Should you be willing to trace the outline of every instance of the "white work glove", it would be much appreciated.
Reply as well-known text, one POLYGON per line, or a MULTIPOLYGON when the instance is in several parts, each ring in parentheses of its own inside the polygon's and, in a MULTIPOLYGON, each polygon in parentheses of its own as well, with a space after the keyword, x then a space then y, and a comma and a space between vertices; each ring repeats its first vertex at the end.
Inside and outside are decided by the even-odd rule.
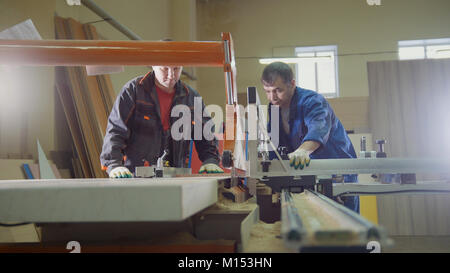
POLYGON ((288 155, 288 156, 290 160, 290 165, 291 167, 295 167, 295 169, 298 169, 300 166, 300 169, 303 169, 306 165, 306 167, 309 166, 310 162, 309 152, 308 152, 305 150, 301 149, 297 149, 297 150, 289 154, 288 155))
POLYGON ((132 178, 133 176, 129 170, 128 168, 124 167, 117 167, 113 169, 112 169, 110 173, 109 172, 109 177, 112 178, 132 178))
POLYGON ((202 165, 199 171, 199 173, 223 173, 223 171, 218 165, 211 163, 207 163, 209 164, 202 165))

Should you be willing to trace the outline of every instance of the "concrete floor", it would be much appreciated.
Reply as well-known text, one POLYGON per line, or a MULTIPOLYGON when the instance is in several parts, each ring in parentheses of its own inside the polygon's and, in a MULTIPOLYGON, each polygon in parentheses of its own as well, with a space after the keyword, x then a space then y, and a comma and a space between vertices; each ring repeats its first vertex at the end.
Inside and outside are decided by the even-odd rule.
POLYGON ((383 253, 450 253, 450 236, 390 236, 394 243, 394 245, 385 249, 381 249, 383 253))

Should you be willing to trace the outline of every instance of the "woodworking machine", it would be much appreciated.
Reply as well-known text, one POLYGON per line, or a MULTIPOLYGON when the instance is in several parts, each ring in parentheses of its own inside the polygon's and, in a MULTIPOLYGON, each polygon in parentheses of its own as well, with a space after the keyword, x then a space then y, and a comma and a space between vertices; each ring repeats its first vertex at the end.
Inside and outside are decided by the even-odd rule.
POLYGON ((173 65, 223 67, 224 71, 227 96, 224 150, 222 157, 222 166, 231 168, 231 176, 174 177, 190 175, 190 170, 165 169, 161 164, 152 169, 141 169, 138 176, 156 178, 110 179, 64 179, 18 180, 0 181, 0 223, 40 223, 47 228, 43 241, 88 240, 112 242, 116 240, 131 239, 142 241, 154 238, 179 230, 180 223, 186 223, 198 239, 223 239, 232 238, 242 245, 247 244, 251 227, 260 220, 270 223, 281 221, 281 234, 286 247, 291 251, 366 251, 368 245, 389 243, 384 230, 335 201, 341 196, 352 195, 401 193, 450 192, 450 183, 428 183, 416 181, 416 173, 449 173, 450 160, 434 159, 367 158, 355 159, 333 159, 311 160, 310 165, 303 170, 296 170, 290 167, 283 152, 279 152, 267 134, 265 115, 259 100, 256 88, 248 88, 248 117, 257 123, 244 122, 245 114, 237 103, 236 76, 233 42, 229 33, 223 33, 221 42, 198 42, 92 41, 50 41, 0 40, 0 64, 67 66, 102 65, 173 65), (385 184, 373 182, 343 183, 338 181, 340 174, 397 174, 399 183, 385 184), (246 192, 258 206, 249 204, 250 209, 241 209, 217 207, 221 197, 228 195, 234 196, 235 201, 245 201, 238 198, 246 192), (268 152, 271 148, 276 153, 277 159, 269 160, 268 152), (232 236, 234 229, 239 233, 245 230, 248 236, 232 236), (147 224, 162 226, 152 232, 147 224), (242 133, 244 138, 234 137, 242 133))
POLYGON ((266 127, 265 112, 261 111, 258 94, 255 87, 249 87, 247 91, 248 104, 247 109, 248 119, 245 127, 245 154, 238 154, 224 151, 222 164, 227 167, 236 168, 233 162, 237 156, 246 159, 245 178, 234 170, 232 180, 241 181, 249 188, 250 194, 256 196, 260 219, 269 223, 281 220, 282 224, 281 233, 286 245, 295 250, 310 251, 365 251, 368 244, 375 241, 383 246, 389 246, 390 242, 383 228, 377 226, 335 201, 342 196, 414 193, 450 193, 450 159, 440 159, 387 158, 382 147, 386 140, 377 142, 380 146, 380 153, 368 153, 365 158, 353 159, 319 159, 311 160, 310 165, 302 170, 291 167, 282 147, 276 148, 269 137, 266 127), (357 183, 344 183, 342 178, 343 174, 375 174, 380 177, 388 176, 397 178, 397 182, 388 184, 374 181, 361 181, 357 183), (448 180, 423 182, 416 181, 416 174, 445 174, 448 180), (270 161, 268 154, 271 147, 277 158, 270 161), (258 136, 250 140, 249 135, 258 136), (378 155, 375 159, 370 155, 378 155))

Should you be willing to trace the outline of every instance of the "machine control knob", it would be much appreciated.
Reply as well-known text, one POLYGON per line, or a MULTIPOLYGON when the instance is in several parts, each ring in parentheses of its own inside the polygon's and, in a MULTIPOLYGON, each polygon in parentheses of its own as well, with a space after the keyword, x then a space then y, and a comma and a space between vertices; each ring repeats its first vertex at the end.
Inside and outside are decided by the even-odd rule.
POLYGON ((384 144, 385 144, 388 142, 384 139, 378 139, 380 140, 376 140, 376 142, 379 146, 379 151, 377 153, 376 157, 379 158, 386 158, 387 156, 384 150, 384 144))

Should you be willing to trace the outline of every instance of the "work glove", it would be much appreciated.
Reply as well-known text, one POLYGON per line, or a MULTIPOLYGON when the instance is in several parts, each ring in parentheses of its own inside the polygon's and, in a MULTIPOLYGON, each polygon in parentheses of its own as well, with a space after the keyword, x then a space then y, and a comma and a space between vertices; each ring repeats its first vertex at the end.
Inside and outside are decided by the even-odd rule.
POLYGON ((110 174, 109 172, 109 177, 112 178, 131 178, 133 177, 131 173, 128 168, 124 167, 120 166, 122 167, 117 167, 111 170, 110 174))
POLYGON ((223 171, 218 165, 211 163, 207 163, 209 164, 202 165, 199 171, 199 173, 223 173, 223 171))
POLYGON ((295 167, 295 169, 298 169, 300 166, 300 169, 302 169, 306 166, 309 166, 310 162, 310 160, 309 153, 306 151, 302 149, 297 149, 297 150, 289 154, 288 155, 288 156, 290 160, 290 165, 291 167, 295 167))

